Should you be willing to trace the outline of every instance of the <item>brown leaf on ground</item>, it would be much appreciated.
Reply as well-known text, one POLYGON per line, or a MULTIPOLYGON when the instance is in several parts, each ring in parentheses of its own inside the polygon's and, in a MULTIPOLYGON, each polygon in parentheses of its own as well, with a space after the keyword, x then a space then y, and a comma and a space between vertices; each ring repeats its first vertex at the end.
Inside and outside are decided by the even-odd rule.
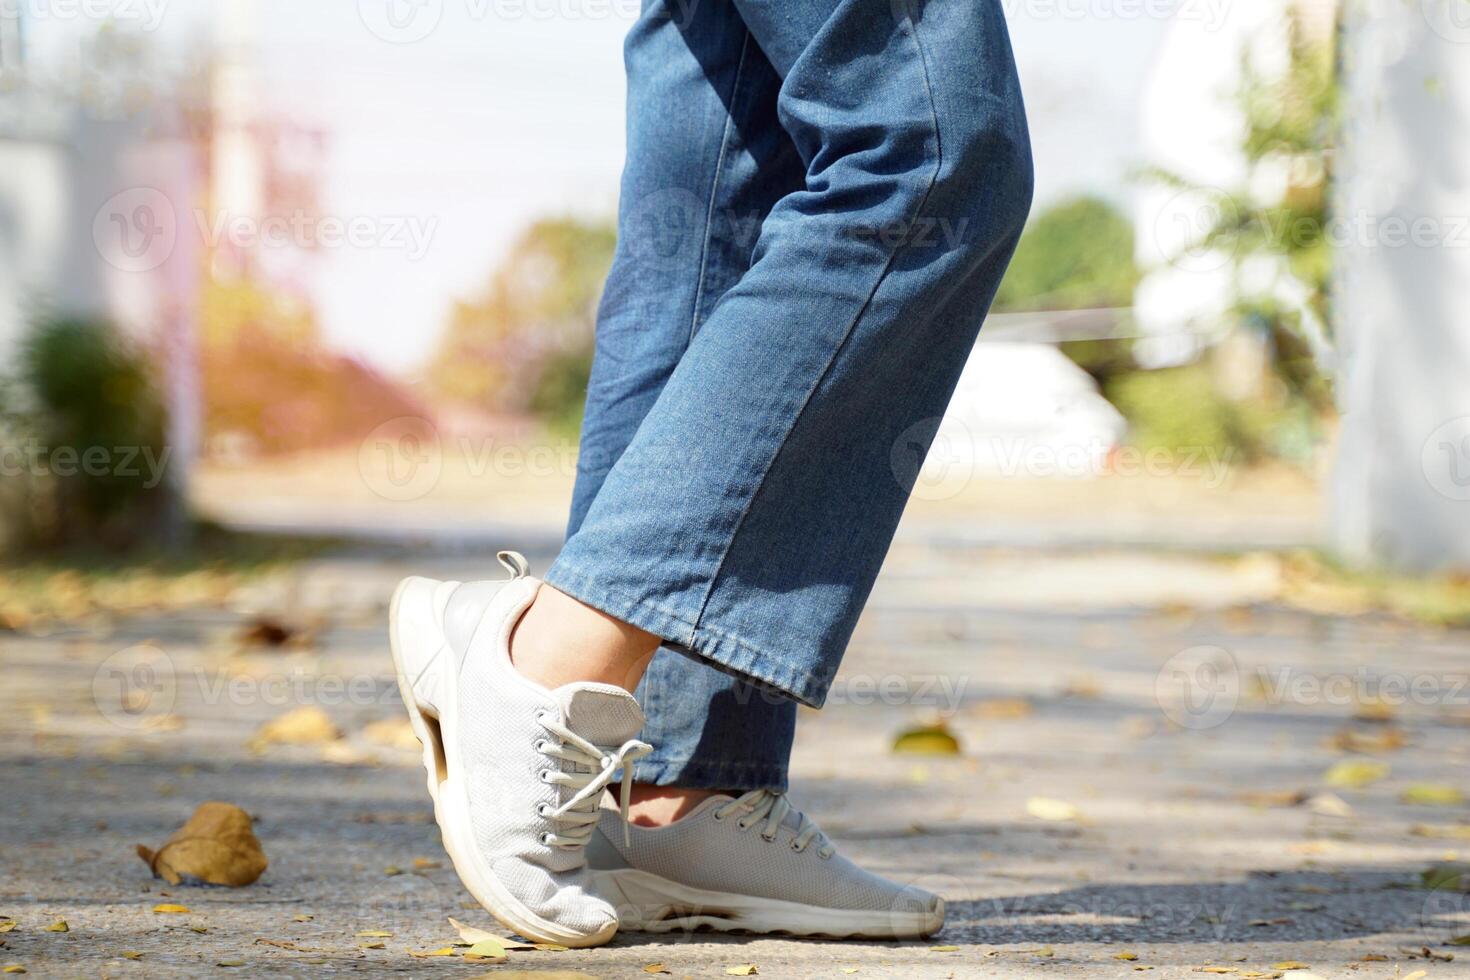
POLYGON ((487 930, 467 925, 452 917, 448 917, 448 922, 457 932, 463 942, 471 945, 487 940, 493 940, 506 950, 523 949, 532 949, 532 944, 512 939, 487 930))
POLYGON ((186 879, 212 884, 239 887, 254 883, 266 869, 268 861, 252 828, 252 818, 240 808, 228 803, 210 801, 200 805, 186 822, 171 835, 157 851, 137 844, 137 853, 156 875, 175 885, 186 879))
POLYGON ((1396 727, 1385 727, 1372 731, 1366 731, 1345 726, 1324 742, 1326 748, 1344 752, 1371 754, 1397 751, 1408 745, 1405 731, 1396 727))
POLYGON ((976 717, 987 720, 1015 720, 1030 717, 1034 712, 1034 707, 1030 701, 1022 698, 990 699, 979 703, 972 710, 976 717))
POLYGON ((249 745, 256 750, 272 744, 306 745, 331 742, 341 738, 342 734, 322 708, 312 705, 307 705, 293 709, 262 725, 251 739, 249 745))
POLYGON ((261 615, 243 625, 237 634, 236 639, 243 646, 275 649, 288 648, 302 649, 312 647, 315 639, 315 630, 308 627, 298 627, 273 616, 261 615))
POLYGON ((376 744, 390 747, 414 750, 418 750, 420 746, 407 717, 377 720, 364 726, 362 734, 367 740, 376 744))
POLYGON ((1258 807, 1270 808, 1299 806, 1307 801, 1309 794, 1300 790, 1282 790, 1280 791, 1249 791, 1238 793, 1235 798, 1248 805, 1258 807))

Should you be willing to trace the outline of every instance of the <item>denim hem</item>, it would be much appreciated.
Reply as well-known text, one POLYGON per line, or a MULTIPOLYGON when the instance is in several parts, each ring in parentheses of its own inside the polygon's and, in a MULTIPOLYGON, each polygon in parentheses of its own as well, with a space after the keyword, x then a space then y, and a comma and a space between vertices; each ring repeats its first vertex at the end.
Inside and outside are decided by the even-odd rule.
POLYGON ((801 670, 748 642, 707 624, 696 625, 684 616, 651 602, 612 592, 558 558, 546 575, 544 581, 580 601, 616 618, 662 638, 674 649, 813 708, 820 708, 827 694, 828 683, 817 676, 801 670))
POLYGON ((635 780, 640 783, 693 789, 736 790, 742 793, 757 789, 766 789, 784 792, 788 787, 787 769, 767 764, 723 760, 709 761, 691 758, 669 759, 659 758, 656 754, 637 762, 635 766, 635 780))

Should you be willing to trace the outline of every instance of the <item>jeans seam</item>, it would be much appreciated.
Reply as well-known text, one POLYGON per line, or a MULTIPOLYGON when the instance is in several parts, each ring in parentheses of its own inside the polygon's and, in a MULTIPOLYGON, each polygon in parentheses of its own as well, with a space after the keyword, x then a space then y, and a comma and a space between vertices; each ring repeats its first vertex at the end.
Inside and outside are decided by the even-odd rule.
MULTIPOLYGON (((904 242, 900 241, 892 249, 861 307, 855 314, 824 368, 803 396, 800 407, 794 412, 779 443, 768 459, 734 526, 726 537, 723 551, 708 584, 695 619, 694 629, 698 630, 702 624, 709 601, 722 574, 730 552, 748 517, 755 501, 761 494, 775 464, 810 404, 813 396, 830 373, 890 272, 904 242)), ((907 33, 913 42, 924 84, 934 139, 935 161, 925 187, 909 218, 909 226, 922 214, 937 183, 943 166, 943 155, 937 109, 930 80, 927 62, 907 0, 902 0, 909 27, 907 33)))
POLYGON ((706 276, 713 233, 715 208, 734 123, 734 110, 739 92, 750 41, 750 32, 745 30, 734 78, 732 82, 721 145, 712 180, 706 215, 705 232, 690 323, 689 338, 691 342, 697 330, 705 288, 706 276))

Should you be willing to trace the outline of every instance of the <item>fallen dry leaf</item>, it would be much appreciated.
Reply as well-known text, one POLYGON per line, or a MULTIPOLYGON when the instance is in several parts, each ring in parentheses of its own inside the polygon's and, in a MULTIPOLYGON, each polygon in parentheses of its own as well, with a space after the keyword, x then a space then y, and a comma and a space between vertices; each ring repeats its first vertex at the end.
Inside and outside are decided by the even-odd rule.
POLYGON ((465 959, 484 962, 499 963, 507 962, 508 956, 503 946, 493 940, 486 939, 475 944, 463 954, 465 959))
POLYGON ((447 946, 431 951, 418 951, 408 950, 410 956, 417 958, 444 957, 456 955, 456 949, 451 946, 447 946))
POLYGON ((1078 819, 1080 812, 1076 806, 1065 801, 1043 797, 1032 797, 1026 801, 1026 813, 1038 819, 1050 821, 1069 821, 1078 819))
POLYGON ((532 944, 509 938, 487 930, 467 925, 452 917, 448 917, 448 922, 457 932, 463 942, 470 944, 486 940, 493 940, 508 950, 533 948, 532 944))
POLYGON ((1309 965, 1298 961, 1293 961, 1289 960, 1272 964, 1272 969, 1283 970, 1301 970, 1310 969, 1309 965))
POLYGON ((366 930, 357 932, 355 935, 362 938, 387 938, 392 936, 393 932, 382 930, 366 930))
POLYGON ((144 954, 138 951, 125 950, 120 953, 123 958, 136 961, 142 959, 144 954))
POLYGON ((1306 792, 1298 790, 1281 790, 1279 791, 1249 791, 1238 793, 1236 798, 1248 805, 1259 807, 1292 807, 1300 805, 1310 798, 1306 792))
POLYGON ((1333 765, 1324 775, 1324 781, 1327 785, 1340 788, 1360 788, 1381 780, 1387 777, 1391 771, 1389 764, 1367 760, 1344 760, 1333 765))
POLYGON ((379 745, 403 749, 418 750, 420 746, 411 724, 406 717, 398 717, 371 722, 363 727, 363 735, 367 740, 379 745))
POLYGON ((1113 958, 1116 959, 1126 961, 1135 961, 1139 958, 1136 953, 1126 951, 1115 954, 1113 958))
POLYGON ((937 945, 929 947, 929 951, 936 952, 953 952, 958 951, 960 947, 956 945, 937 945))
POLYGON ((1359 753, 1381 753, 1401 750, 1408 743, 1404 730, 1394 727, 1387 727, 1377 731, 1361 731, 1345 726, 1326 741, 1326 747, 1339 751, 1359 753))
POLYGON ((646 965, 642 968, 643 972, 649 974, 667 974, 672 973, 661 963, 652 963, 646 965))
POLYGON ((23 974, 27 972, 25 968, 19 964, 9 964, 4 967, 2 972, 8 974, 23 974))
POLYGON ((551 943, 536 943, 531 946, 537 950, 553 952, 559 952, 568 951, 569 947, 563 945, 551 943))
POLYGON ((1421 824, 1417 824, 1410 827, 1410 835, 1434 838, 1470 840, 1470 824, 1447 825, 1443 826, 1421 824))
POLYGON ((1465 802, 1464 794, 1456 787, 1448 784, 1418 783, 1409 786, 1402 793, 1400 798, 1403 803, 1430 806, 1458 806, 1465 802))
POLYGON ((179 904, 163 903, 153 906, 152 912, 160 914, 189 914, 191 910, 184 906, 179 904))
POLYGON ((1400 980, 1421 980, 1429 974, 1427 970, 1419 969, 1403 976, 1400 980))
POLYGON ((1353 812, 1352 807, 1340 797, 1332 793, 1322 793, 1312 796, 1308 801, 1308 807, 1312 812, 1320 815, 1338 817, 1350 817, 1353 812))
POLYGON ((1028 717, 1034 713, 1034 708, 1030 701, 1020 698, 1005 698, 982 701, 973 708, 974 714, 981 719, 992 720, 1015 720, 1028 717))
POLYGON ((58 933, 66 933, 70 931, 68 923, 63 919, 58 919, 49 925, 44 927, 43 931, 58 933))
POLYGON ((266 869, 268 862, 252 829, 252 818, 240 808, 228 803, 210 801, 200 805, 186 822, 172 834, 156 852, 137 844, 137 853, 157 876, 176 886, 187 878, 209 884, 240 887, 254 883, 266 869))
POLYGON ((342 734, 323 709, 314 705, 306 705, 291 710, 262 725, 248 743, 256 751, 273 744, 303 745, 327 743, 340 739, 342 734))
POLYGON ((18 927, 18 922, 6 920, 8 921, 0 922, 0 933, 10 932, 18 927))
POLYGON ((725 973, 732 976, 752 976, 758 974, 758 967, 754 964, 746 964, 726 968, 725 973))
POLYGON ((934 724, 907 729, 895 737, 890 750, 896 754, 910 754, 956 756, 961 754, 961 747, 958 740, 942 722, 934 724))
POLYGON ((386 945, 382 942, 370 942, 368 943, 360 943, 358 948, 374 950, 384 949, 386 945))

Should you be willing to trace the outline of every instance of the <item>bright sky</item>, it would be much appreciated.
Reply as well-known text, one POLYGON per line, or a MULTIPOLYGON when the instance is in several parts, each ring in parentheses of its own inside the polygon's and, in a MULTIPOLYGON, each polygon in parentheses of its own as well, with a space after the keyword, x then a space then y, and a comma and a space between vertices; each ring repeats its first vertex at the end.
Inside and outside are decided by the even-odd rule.
MULTIPOLYGON (((359 0, 332 4, 291 0, 238 0, 258 12, 262 97, 274 110, 328 130, 330 150, 324 184, 326 213, 339 217, 402 218, 431 235, 421 256, 411 247, 342 247, 322 251, 314 278, 320 318, 329 341, 400 377, 414 377, 430 353, 455 299, 476 295, 514 235, 536 216, 569 212, 612 215, 623 149, 622 37, 634 14, 635 0, 359 0)), ((1126 14, 1147 9, 1143 0, 1005 0, 1031 116, 1040 203, 1075 191, 1092 191, 1126 202, 1131 195, 1127 175, 1138 162, 1138 111, 1143 80, 1167 19, 1126 14)), ((145 17, 151 8, 161 13, 157 38, 184 45, 207 29, 210 6, 203 0, 110 0, 145 17)), ((35 18, 30 37, 39 49, 71 34, 67 23, 35 18)))

